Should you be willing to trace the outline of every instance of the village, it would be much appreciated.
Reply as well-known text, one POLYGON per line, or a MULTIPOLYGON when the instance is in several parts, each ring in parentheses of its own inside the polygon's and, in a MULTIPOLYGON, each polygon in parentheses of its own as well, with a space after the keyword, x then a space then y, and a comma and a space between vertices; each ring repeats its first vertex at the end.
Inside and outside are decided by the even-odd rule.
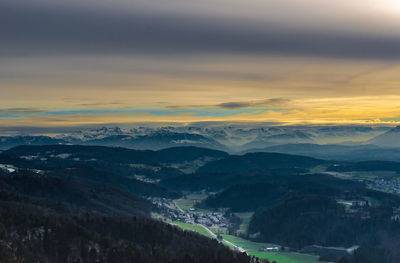
POLYGON ((203 225, 207 227, 220 228, 226 228, 229 224, 229 220, 225 218, 222 212, 213 212, 197 211, 197 209, 193 207, 187 210, 181 209, 173 200, 165 198, 155 198, 153 197, 148 200, 151 201, 154 207, 154 211, 161 215, 164 219, 174 221, 181 222, 189 224, 198 224, 203 225))
POLYGON ((385 179, 383 178, 377 178, 370 180, 366 181, 367 186, 372 189, 384 192, 395 194, 400 194, 400 179, 398 178, 385 179))

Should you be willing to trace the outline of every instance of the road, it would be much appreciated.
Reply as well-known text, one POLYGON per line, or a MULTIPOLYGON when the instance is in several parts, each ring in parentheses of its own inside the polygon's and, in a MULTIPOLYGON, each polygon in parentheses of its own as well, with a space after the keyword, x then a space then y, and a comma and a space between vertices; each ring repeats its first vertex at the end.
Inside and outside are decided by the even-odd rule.
POLYGON ((173 204, 175 205, 176 209, 178 209, 180 212, 185 213, 185 211, 179 207, 175 201, 174 199, 173 204))
MULTIPOLYGON (((233 249, 238 251, 242 253, 246 253, 248 252, 244 249, 238 246, 237 246, 230 242, 225 239, 222 239, 222 242, 224 242, 233 248, 233 249)), ((201 224, 196 224, 199 226, 200 226, 206 230, 213 238, 218 239, 216 235, 207 227, 201 224)), ((180 208, 176 203, 174 200, 173 202, 177 209, 183 213, 186 212, 180 208)))
MULTIPOLYGON (((228 244, 230 246, 234 248, 234 250, 236 250, 242 253, 247 253, 247 251, 246 250, 242 248, 237 246, 230 242, 225 239, 222 239, 222 242, 224 242, 228 244)), ((216 235, 207 227, 203 225, 199 224, 197 224, 206 230, 211 236, 217 239, 217 235, 216 235)))

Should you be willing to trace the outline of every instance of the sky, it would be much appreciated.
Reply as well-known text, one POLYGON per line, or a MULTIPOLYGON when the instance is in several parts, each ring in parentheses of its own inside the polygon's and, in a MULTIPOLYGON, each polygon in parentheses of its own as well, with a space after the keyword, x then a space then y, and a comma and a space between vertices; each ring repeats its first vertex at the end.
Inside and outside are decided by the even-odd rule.
POLYGON ((400 0, 249 0, 245 1, 231 0, 44 0, 0 0, 0 126, 66 126, 117 123, 230 121, 264 122, 286 124, 398 124, 400 120, 400 0))

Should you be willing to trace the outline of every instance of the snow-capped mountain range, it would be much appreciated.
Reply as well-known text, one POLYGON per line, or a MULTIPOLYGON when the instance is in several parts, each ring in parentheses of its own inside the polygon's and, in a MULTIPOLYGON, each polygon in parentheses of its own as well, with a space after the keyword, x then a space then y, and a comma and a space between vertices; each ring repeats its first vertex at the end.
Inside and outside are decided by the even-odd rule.
POLYGON ((200 125, 154 127, 148 126, 126 127, 105 127, 82 129, 66 133, 61 133, 55 136, 0 136, 0 149, 6 149, 18 145, 65 144, 100 145, 123 147, 137 149, 150 149, 154 150, 177 146, 193 146, 204 147, 234 152, 239 152, 251 149, 260 149, 277 145, 294 144, 338 144, 355 145, 372 144, 383 147, 400 146, 400 132, 400 128, 372 126, 277 126, 240 124, 224 125, 200 125))

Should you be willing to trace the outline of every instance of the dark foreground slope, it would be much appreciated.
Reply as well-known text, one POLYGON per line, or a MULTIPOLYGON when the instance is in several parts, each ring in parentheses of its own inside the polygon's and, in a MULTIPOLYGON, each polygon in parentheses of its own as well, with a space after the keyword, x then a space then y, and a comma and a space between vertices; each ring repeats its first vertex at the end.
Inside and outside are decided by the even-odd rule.
POLYGON ((173 262, 180 263, 195 262, 202 263, 245 263, 250 262, 250 258, 246 255, 233 252, 216 241, 194 233, 186 232, 167 224, 142 217, 129 217, 107 216, 100 214, 87 213, 80 216, 73 216, 51 212, 46 209, 19 203, 0 201, 0 262, 8 263, 27 262, 54 263, 75 262, 133 263, 173 262))
POLYGON ((236 253, 216 241, 191 232, 186 232, 168 224, 151 219, 149 205, 145 200, 119 187, 113 186, 113 182, 96 177, 80 175, 73 172, 69 174, 62 170, 43 175, 26 170, 20 170, 13 172, 1 172, 0 177, 0 263, 65 263, 90 263, 94 262, 113 263, 164 263, 179 262, 218 263, 250 263, 251 259, 247 255, 236 253))
POLYGON ((63 177, 62 173, 55 175, 56 171, 51 175, 41 175, 25 170, 21 170, 10 174, 0 171, 0 198, 5 201, 22 202, 26 204, 40 205, 61 212, 71 214, 77 214, 87 211, 95 211, 101 213, 112 215, 142 216, 147 217, 150 215, 150 205, 143 199, 129 192, 120 189, 111 185, 97 181, 87 180, 80 180, 79 178, 67 177, 63 177))

